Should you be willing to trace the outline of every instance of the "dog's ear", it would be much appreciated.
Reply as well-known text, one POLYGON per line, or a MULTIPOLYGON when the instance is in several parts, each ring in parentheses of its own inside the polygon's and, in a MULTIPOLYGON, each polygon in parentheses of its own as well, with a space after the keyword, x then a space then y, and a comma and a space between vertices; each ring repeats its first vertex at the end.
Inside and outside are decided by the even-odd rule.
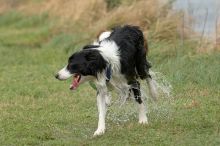
POLYGON ((97 50, 86 50, 86 52, 85 57, 87 61, 93 61, 98 59, 99 53, 97 50))
POLYGON ((101 72, 106 68, 107 64, 107 63, 102 56, 98 50, 90 50, 86 53, 85 57, 87 61, 87 72, 91 73, 91 74, 96 76, 98 72, 101 72))

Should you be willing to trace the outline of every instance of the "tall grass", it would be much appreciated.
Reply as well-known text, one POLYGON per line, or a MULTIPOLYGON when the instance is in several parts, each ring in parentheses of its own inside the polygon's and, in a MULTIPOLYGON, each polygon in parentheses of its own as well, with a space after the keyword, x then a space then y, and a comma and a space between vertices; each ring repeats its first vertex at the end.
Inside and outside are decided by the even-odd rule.
MULTIPOLYGON (((73 36, 74 41, 81 43, 80 39, 83 39, 83 42, 87 42, 92 41, 100 31, 106 30, 118 25, 130 24, 140 26, 147 38, 154 41, 166 41, 174 43, 179 42, 176 40, 182 40, 181 46, 183 46, 185 40, 189 39, 198 41, 199 35, 192 31, 193 20, 191 16, 187 16, 180 13, 173 13, 171 7, 174 0, 100 0, 51 0, 8 0, 10 1, 0 0, 0 15, 12 11, 22 13, 23 16, 46 15, 48 20, 58 19, 50 30, 54 34, 49 36, 52 37, 58 35, 55 40, 59 38, 64 41, 64 38, 61 38, 62 34, 67 34, 67 36, 80 34, 81 38, 76 40, 73 36)), ((200 53, 219 50, 219 44, 216 38, 215 43, 211 43, 205 38, 203 38, 195 49, 200 53)), ((34 21, 30 23, 35 23, 34 21)), ((33 25, 29 23, 28 25, 33 25)))
POLYGON ((94 38, 99 31, 103 30, 108 29, 117 25, 131 24, 140 26, 144 31, 147 36, 150 32, 150 35, 152 38, 160 40, 167 39, 171 40, 177 38, 177 27, 179 24, 179 16, 170 12, 169 9, 171 5, 168 0, 165 1, 161 0, 137 0, 133 1, 129 0, 116 0, 112 1, 104 0, 64 0, 49 0, 39 1, 13 0, 9 0, 12 1, 11 5, 4 0, 0 1, 0 12, 6 12, 12 9, 22 12, 26 14, 31 14, 48 13, 49 16, 59 18, 60 22, 56 25, 58 25, 57 29, 65 28, 65 31, 74 33, 75 31, 82 32, 86 31, 88 38, 94 38), (12 5, 14 1, 16 5, 12 5))

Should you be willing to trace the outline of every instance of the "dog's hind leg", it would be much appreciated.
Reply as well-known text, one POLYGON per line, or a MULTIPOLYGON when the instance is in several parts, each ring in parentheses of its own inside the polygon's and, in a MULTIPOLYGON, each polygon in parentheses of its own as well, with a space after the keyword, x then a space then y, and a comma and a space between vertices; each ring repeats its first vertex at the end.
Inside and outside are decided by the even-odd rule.
POLYGON ((148 124, 148 120, 146 114, 146 108, 144 104, 145 103, 142 103, 138 105, 139 107, 138 106, 139 114, 139 123, 142 124, 148 124))
POLYGON ((133 91, 135 100, 137 101, 135 102, 138 102, 139 120, 139 123, 142 124, 148 124, 148 122, 146 114, 146 110, 145 103, 144 105, 142 98, 141 100, 141 96, 140 83, 137 81, 133 81, 135 82, 130 83, 132 91, 133 91))

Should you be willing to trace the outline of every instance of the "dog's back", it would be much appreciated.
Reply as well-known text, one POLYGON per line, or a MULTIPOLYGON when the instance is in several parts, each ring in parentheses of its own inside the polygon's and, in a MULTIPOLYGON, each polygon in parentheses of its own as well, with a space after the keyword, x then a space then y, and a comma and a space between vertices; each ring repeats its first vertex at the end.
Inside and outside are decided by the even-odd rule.
POLYGON ((148 75, 148 71, 151 66, 150 65, 147 61, 146 58, 147 48, 143 34, 139 27, 126 25, 126 26, 114 28, 109 38, 111 40, 115 41, 115 42, 120 48, 119 47, 121 58, 120 56, 121 60, 120 60, 122 65, 121 72, 127 76, 128 78, 132 78, 135 76, 137 76, 143 79, 147 78, 148 75))

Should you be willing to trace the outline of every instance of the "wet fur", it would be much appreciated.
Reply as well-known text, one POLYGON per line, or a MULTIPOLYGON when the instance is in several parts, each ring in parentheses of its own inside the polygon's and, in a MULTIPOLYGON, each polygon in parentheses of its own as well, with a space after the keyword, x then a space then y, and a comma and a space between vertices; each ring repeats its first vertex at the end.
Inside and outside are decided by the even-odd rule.
MULTIPOLYGON (((97 88, 97 102, 99 114, 99 118, 98 127, 94 134, 95 135, 102 135, 105 131, 105 117, 107 109, 106 105, 107 103, 106 101, 109 97, 107 84, 112 84, 119 93, 120 96, 124 96, 125 100, 129 96, 130 92, 132 93, 139 106, 139 122, 144 124, 148 123, 144 104, 141 95, 139 79, 143 80, 146 79, 148 83, 150 89, 155 89, 153 86, 151 77, 149 73, 149 70, 151 66, 147 60, 146 56, 148 47, 143 35, 142 31, 136 26, 132 26, 126 25, 127 26, 117 27, 109 31, 101 33, 96 41, 92 45, 88 45, 84 46, 82 50, 73 54, 68 61, 68 65, 62 70, 67 71, 71 74, 80 74, 84 77, 90 76, 93 77, 97 88), (111 66, 112 74, 109 82, 106 81, 106 75, 105 70, 110 64, 111 66)), ((59 72, 56 77, 58 78, 63 75, 59 72)))

